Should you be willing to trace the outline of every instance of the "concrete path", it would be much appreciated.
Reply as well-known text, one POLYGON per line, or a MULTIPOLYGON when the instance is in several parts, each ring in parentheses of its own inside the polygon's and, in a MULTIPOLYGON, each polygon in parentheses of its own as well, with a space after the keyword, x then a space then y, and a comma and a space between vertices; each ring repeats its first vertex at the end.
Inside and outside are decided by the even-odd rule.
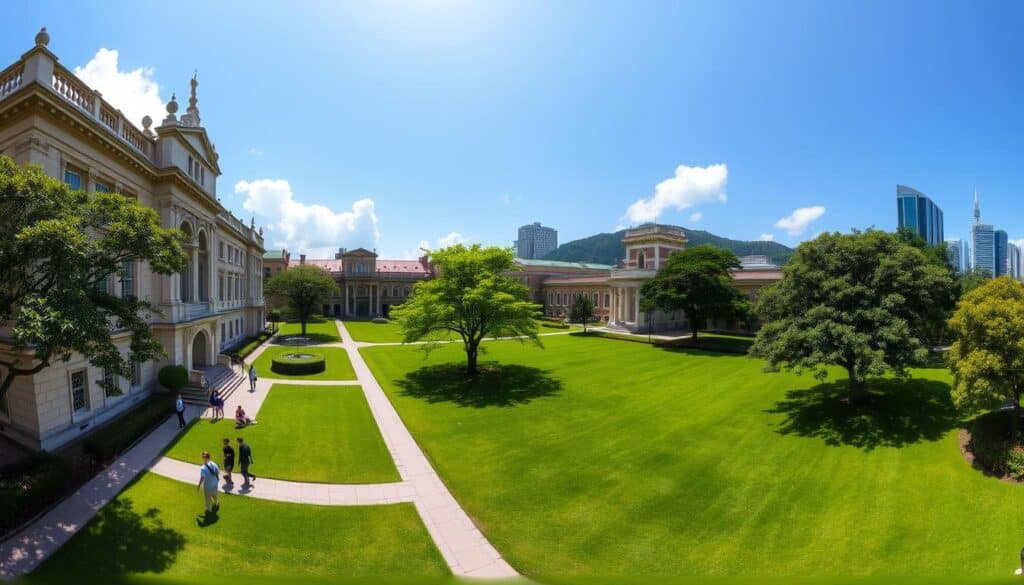
POLYGON ((412 485, 416 495, 414 504, 439 550, 456 576, 499 578, 515 577, 519 574, 506 562, 477 528, 441 480, 415 441, 363 359, 355 343, 341 321, 336 321, 350 360, 366 396, 369 406, 403 481, 412 485))
MULTIPOLYGON (((348 506, 379 505, 413 501, 415 496, 414 487, 408 482, 400 482, 376 484, 332 484, 293 482, 260 477, 249 490, 243 490, 241 483, 241 476, 236 473, 238 477, 234 485, 222 484, 222 492, 263 499, 297 503, 336 506, 348 506)), ((164 477, 188 483, 196 483, 199 477, 198 464, 162 457, 149 470, 164 477)))
MULTIPOLYGON (((232 419, 236 405, 241 404, 249 417, 258 418, 258 413, 273 384, 360 385, 386 445, 402 478, 400 482, 377 484, 327 484, 295 482, 262 478, 243 491, 240 484, 222 486, 225 492, 256 498, 296 503, 337 506, 377 505, 410 502, 415 506, 436 545, 455 576, 482 578, 509 578, 519 576, 481 533, 441 480, 409 432, 358 351, 359 347, 374 345, 398 345, 354 342, 340 320, 336 322, 343 343, 329 345, 345 349, 357 377, 354 381, 312 381, 259 378, 255 390, 250 393, 248 381, 230 396, 225 406, 225 416, 232 419)), ((179 433, 176 419, 172 417, 79 490, 17 535, 0 544, 0 578, 26 575, 67 541, 142 471, 147 469, 162 476, 191 484, 197 481, 197 464, 159 456, 179 433)), ((190 405, 187 417, 209 417, 213 412, 209 409, 190 405)), ((247 357, 247 363, 255 360, 274 340, 247 357)))
MULTIPOLYGON (((116 461, 51 510, 17 534, 0 544, 0 577, 12 577, 26 575, 65 543, 141 472, 147 468, 179 433, 177 418, 172 416, 116 461)), ((201 407, 189 406, 186 412, 188 420, 200 415, 201 407)))

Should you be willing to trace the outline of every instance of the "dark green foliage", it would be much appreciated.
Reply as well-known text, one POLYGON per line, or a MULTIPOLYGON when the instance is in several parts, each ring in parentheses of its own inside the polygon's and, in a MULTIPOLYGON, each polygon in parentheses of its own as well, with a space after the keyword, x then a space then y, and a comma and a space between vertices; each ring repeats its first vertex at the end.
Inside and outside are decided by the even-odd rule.
POLYGON ((183 365, 167 365, 160 369, 158 373, 158 381, 162 386, 175 393, 184 388, 188 381, 188 371, 183 365))
POLYGON ((308 264, 291 268, 274 276, 267 281, 264 286, 265 294, 271 297, 274 302, 286 303, 290 314, 301 323, 301 334, 306 335, 306 326, 317 314, 323 302, 338 291, 337 284, 328 271, 322 268, 308 264))
MULTIPOLYGON (((72 191, 66 184, 45 175, 39 166, 22 167, 6 156, 0 156, 0 323, 10 323, 14 352, 0 359, 0 400, 17 376, 32 375, 59 361, 67 361, 75 353, 84 354, 92 365, 124 378, 131 377, 132 362, 144 362, 164 355, 163 346, 152 337, 147 319, 160 311, 148 300, 111 294, 115 282, 123 273, 125 263, 138 269, 145 262, 155 274, 170 274, 184 270, 187 260, 182 248, 185 235, 177 229, 164 229, 157 211, 140 206, 134 199, 111 193, 72 191), (129 331, 132 340, 126 355, 110 340, 115 328, 129 331)), ((117 387, 106 387, 107 392, 118 393, 117 387)))
MULTIPOLYGON (((285 375, 303 375, 314 374, 322 372, 326 369, 325 359, 323 355, 319 354, 312 354, 301 357, 292 357, 290 353, 273 357, 271 364, 271 369, 273 372, 285 375)), ((301 352, 305 354, 308 352, 301 352)))
MULTIPOLYGON (((603 233, 562 244, 555 250, 545 256, 544 260, 613 264, 618 260, 625 258, 625 251, 621 241, 626 231, 622 230, 613 233, 603 233)), ((793 254, 793 250, 779 243, 762 241, 739 241, 718 236, 702 230, 683 229, 690 246, 709 244, 732 251, 736 256, 766 255, 772 263, 785 264, 793 254)))
POLYGON ((589 294, 580 294, 574 299, 570 308, 569 321, 576 323, 582 323, 585 333, 587 330, 587 323, 594 320, 594 304, 592 298, 589 294))
POLYGON ((689 321, 693 339, 697 339, 707 320, 718 319, 744 318, 748 311, 748 301, 735 286, 730 271, 739 268, 739 262, 733 252, 705 244, 674 252, 654 277, 641 288, 644 301, 643 309, 648 312, 656 307, 667 313, 683 311, 689 321))
POLYGON ((800 245, 791 261, 783 268, 784 276, 781 281, 762 290, 757 310, 764 323, 751 352, 770 361, 768 369, 788 368, 798 373, 807 370, 820 380, 827 376, 826 366, 834 365, 847 369, 851 401, 867 399, 865 384, 868 375, 879 376, 889 372, 904 378, 910 366, 924 363, 927 357, 926 339, 944 317, 942 310, 951 295, 952 279, 948 268, 932 262, 924 250, 906 243, 898 235, 876 230, 848 234, 826 233, 800 245))
POLYGON ((174 396, 166 395, 157 395, 150 398, 129 412, 118 418, 116 423, 107 425, 88 436, 83 442, 83 450, 99 462, 105 462, 114 458, 173 413, 174 396))
POLYGON ((0 537, 27 521, 61 498, 69 488, 72 478, 71 466, 64 460, 45 452, 39 452, 24 461, 0 470, 0 537))
POLYGON ((256 335, 248 338, 236 345, 237 350, 230 350, 225 352, 243 359, 249 355, 258 348, 265 342, 273 336, 269 331, 262 331, 256 335))

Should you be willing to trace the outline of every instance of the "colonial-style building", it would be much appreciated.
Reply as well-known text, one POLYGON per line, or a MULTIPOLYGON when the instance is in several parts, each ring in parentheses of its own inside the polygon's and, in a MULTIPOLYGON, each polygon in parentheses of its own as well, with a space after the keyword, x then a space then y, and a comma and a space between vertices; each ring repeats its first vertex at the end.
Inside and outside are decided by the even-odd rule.
MULTIPOLYGON (((49 37, 44 28, 36 37, 36 45, 0 73, 0 152, 21 163, 40 165, 48 175, 61 179, 77 190, 119 192, 158 212, 164 227, 180 228, 189 238, 186 249, 191 261, 184 272, 170 276, 154 274, 144 262, 129 262, 123 268, 123 276, 107 284, 115 295, 135 295, 157 304, 164 314, 152 317, 151 330, 168 355, 160 361, 135 364, 131 379, 117 380, 122 394, 106 393, 98 383, 106 376, 81 355, 47 368, 32 377, 18 377, 0 405, 0 433, 33 448, 53 449, 92 430, 149 394, 155 386, 157 371, 165 364, 182 364, 196 374, 218 362, 220 351, 263 328, 263 232, 233 216, 217 199, 218 155, 200 120, 196 78, 192 79, 187 112, 179 118, 177 100, 172 96, 162 123, 154 128, 148 115, 141 122, 141 131, 96 90, 85 85, 47 48, 49 37)), ((0 351, 10 351, 10 328, 0 325, 0 351)), ((127 353, 129 338, 127 332, 114 334, 115 343, 127 353)))
POLYGON ((286 270, 290 261, 290 254, 286 248, 279 250, 268 250, 263 255, 263 262, 264 280, 265 280, 286 270))
MULTIPOLYGON (((686 239, 682 229, 674 226, 650 224, 627 230, 623 240, 626 257, 614 267, 609 267, 599 275, 548 278, 542 282, 546 315, 559 317, 568 315, 574 299, 581 295, 591 295, 598 316, 606 320, 610 328, 631 332, 686 330, 690 325, 681 311, 668 313, 658 310, 648 313, 641 310, 641 287, 654 276, 671 254, 686 247, 686 239)), ((758 292, 762 287, 781 280, 782 271, 762 257, 741 262, 742 268, 733 272, 733 278, 737 287, 752 300, 756 300, 758 292)), ((746 331, 746 324, 737 322, 715 322, 706 324, 711 328, 746 331)))
POLYGON ((349 250, 341 248, 333 259, 307 259, 305 254, 301 254, 298 260, 290 260, 290 266, 309 264, 324 268, 334 277, 339 286, 339 293, 322 307, 322 313, 340 318, 363 318, 386 317, 391 308, 401 303, 411 295, 414 283, 433 277, 434 272, 426 257, 415 260, 398 260, 380 259, 376 252, 360 248, 349 250))

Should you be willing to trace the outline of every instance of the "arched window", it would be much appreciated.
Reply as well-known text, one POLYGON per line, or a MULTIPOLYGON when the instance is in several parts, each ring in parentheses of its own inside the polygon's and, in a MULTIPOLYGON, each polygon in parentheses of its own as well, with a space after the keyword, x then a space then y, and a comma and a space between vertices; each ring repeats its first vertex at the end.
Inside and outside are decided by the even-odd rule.
POLYGON ((395 298, 399 297, 399 288, 398 286, 394 286, 392 291, 395 298))
POLYGON ((637 258, 637 267, 642 269, 646 267, 646 260, 645 255, 643 251, 640 251, 637 258))

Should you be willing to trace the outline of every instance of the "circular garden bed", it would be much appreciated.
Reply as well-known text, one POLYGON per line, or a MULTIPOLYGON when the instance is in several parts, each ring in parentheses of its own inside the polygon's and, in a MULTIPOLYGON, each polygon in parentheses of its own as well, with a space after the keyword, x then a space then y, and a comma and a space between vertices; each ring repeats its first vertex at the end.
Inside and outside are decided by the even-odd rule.
POLYGON ((286 375, 301 375, 316 374, 322 372, 326 369, 325 359, 322 354, 311 352, 303 351, 301 352, 292 352, 279 355, 274 357, 271 364, 271 370, 276 373, 286 375))

